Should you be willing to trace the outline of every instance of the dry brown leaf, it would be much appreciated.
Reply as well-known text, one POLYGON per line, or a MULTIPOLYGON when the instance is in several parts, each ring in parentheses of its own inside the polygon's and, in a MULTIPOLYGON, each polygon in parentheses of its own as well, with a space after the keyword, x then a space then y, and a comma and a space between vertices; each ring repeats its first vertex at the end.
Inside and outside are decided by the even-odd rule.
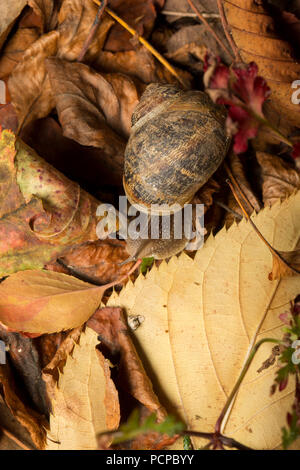
POLYGON ((0 430, 0 450, 17 450, 28 449, 36 450, 36 447, 33 442, 31 438, 29 433, 25 427, 21 425, 13 415, 5 403, 3 398, 0 394, 0 421, 1 425, 0 430), (14 436, 13 438, 4 431, 4 429, 10 433, 14 436))
POLYGON ((32 8, 36 15, 37 15, 41 18, 43 25, 43 33, 46 33, 56 28, 58 17, 57 19, 58 14, 58 10, 61 2, 61 0, 28 0, 28 5, 32 8))
POLYGON ((80 450, 97 449, 96 435, 106 430, 116 429, 119 425, 120 415, 118 393, 110 377, 108 362, 96 348, 98 342, 96 333, 88 327, 85 332, 81 334, 79 344, 75 345, 72 354, 68 356, 63 371, 59 378, 52 404, 53 409, 50 419, 50 430, 47 436, 47 450, 80 450))
MULTIPOLYGON (((59 259, 63 264, 69 274, 76 273, 83 279, 86 275, 86 280, 92 279, 98 283, 103 284, 115 281, 126 275, 133 266, 133 263, 127 263, 122 266, 119 264, 128 259, 129 255, 126 249, 126 242, 119 240, 107 239, 109 240, 100 240, 93 242, 89 242, 69 250, 59 259)), ((48 264, 46 269, 49 269, 48 264)))
POLYGON ((130 338, 129 331, 121 308, 102 308, 97 310, 86 324, 100 335, 101 342, 109 349, 111 355, 121 354, 121 358, 119 368, 120 382, 127 390, 134 397, 150 411, 157 414, 157 419, 162 420, 166 417, 166 413, 153 390, 152 385, 146 373, 132 341, 130 338))
POLYGON ((242 58, 247 63, 253 61, 257 63, 260 75, 265 78, 272 91, 271 97, 271 103, 283 121, 287 121, 297 126, 300 126, 300 110, 299 106, 292 103, 291 98, 292 92, 291 83, 295 80, 299 79, 300 71, 300 64, 294 60, 292 47, 287 41, 280 39, 276 32, 274 20, 266 11, 263 6, 263 2, 259 2, 255 0, 224 0, 224 6, 226 15, 231 31, 234 40, 242 58))
POLYGON ((44 416, 39 414, 23 403, 23 398, 20 397, 17 391, 13 375, 8 363, 4 365, 0 365, 0 384, 3 389, 4 399, 6 404, 16 418, 29 432, 32 440, 39 450, 45 448, 46 438, 46 428, 48 425, 47 421, 44 416))
MULTIPOLYGON (((58 57, 71 61, 76 60, 81 52, 90 30, 94 22, 98 8, 92 0, 63 0, 61 8, 58 17, 58 31, 60 34, 58 44, 58 57)), ((89 62, 97 57, 102 48, 107 36, 107 34, 114 22, 110 16, 104 14, 101 19, 101 23, 96 35, 91 44, 85 56, 85 60, 89 62)))
POLYGON ((45 385, 41 377, 41 365, 39 355, 33 339, 17 333, 10 332, 0 325, 0 338, 9 350, 7 357, 9 363, 12 367, 16 377, 17 377, 18 389, 20 392, 20 396, 28 396, 35 410, 46 417, 49 415, 49 402, 46 393, 45 385))
POLYGON ((84 64, 66 62, 59 59, 48 59, 46 63, 59 117, 65 136, 72 138, 83 145, 89 145, 102 148, 111 156, 124 152, 124 141, 114 131, 123 136, 128 138, 131 125, 131 115, 139 100, 138 94, 134 83, 129 77, 120 74, 100 75, 84 64))
MULTIPOLYGON (((101 72, 113 73, 115 72, 125 74, 138 79, 144 83, 148 84, 153 82, 170 83, 178 84, 177 80, 160 62, 156 61, 152 54, 143 46, 137 46, 134 51, 127 51, 114 53, 105 51, 100 52, 93 64, 93 66, 101 72)), ((192 78, 189 73, 178 68, 175 68, 177 72, 185 82, 190 86, 192 82, 192 78)))
POLYGON ((16 19, 19 15, 27 3, 27 0, 15 0, 12 2, 2 2, 1 7, 0 31, 0 50, 10 31, 13 26, 16 19))
POLYGON ((9 79, 8 83, 9 91, 11 95, 11 101, 15 108, 19 119, 19 131, 30 122, 42 117, 47 116, 55 105, 50 83, 45 66, 45 59, 56 54, 59 35, 58 31, 53 31, 44 35, 32 44, 25 52, 22 60, 14 69, 9 79))
MULTIPOLYGON (((132 0, 110 0, 109 5, 111 9, 136 30, 139 35, 147 38, 151 32, 157 15, 155 10, 162 8, 165 0, 149 0, 145 2, 144 0, 135 0, 133 3, 132 0)), ((120 24, 115 24, 109 34, 105 46, 105 50, 114 52, 131 50, 135 47, 131 41, 132 37, 120 24)))
POLYGON ((40 364, 41 368, 45 368, 53 359, 53 358, 60 347, 62 343, 66 338, 70 331, 62 332, 42 335, 32 339, 34 346, 38 352, 40 364))
MULTIPOLYGON (((261 208, 261 205, 254 193, 248 181, 247 180, 243 164, 240 157, 235 154, 231 151, 229 158, 230 169, 239 186, 249 202, 249 203, 244 202, 245 209, 249 215, 254 211, 259 212, 261 208)), ((241 215, 242 218, 243 214, 241 209, 232 192, 230 192, 229 197, 228 203, 228 207, 236 213, 241 215)), ((226 213, 226 226, 229 227, 236 218, 233 213, 226 213)))
MULTIPOLYGON (((138 353, 145 358, 146 370, 152 382, 155 391, 166 406, 168 412, 177 414, 186 424, 189 429, 207 432, 212 432, 218 417, 237 379, 249 353, 249 347, 264 337, 283 338, 282 324, 278 318, 300 291, 300 275, 274 282, 267 279, 273 260, 268 249, 245 220, 227 230, 223 229, 215 237, 211 236, 193 260, 184 255, 152 268, 145 278, 140 276, 132 286, 128 284, 119 295, 113 294, 107 305, 123 307, 128 315, 143 315, 145 319, 141 326, 133 332, 136 339, 138 353)), ((270 355, 273 345, 266 343, 259 350, 248 371, 231 409, 223 424, 223 433, 255 449, 273 449, 281 446, 281 428, 285 425, 286 415, 294 400, 294 384, 292 380, 285 390, 270 396, 270 387, 273 383, 276 366, 271 367, 261 373, 256 372, 270 355)), ((286 251, 293 250, 298 242, 300 227, 300 191, 281 204, 263 210, 252 218, 258 228, 276 248, 286 251)), ((193 442, 197 448, 207 442, 193 438, 193 442)))
MULTIPOLYGON (((83 327, 83 325, 65 333, 65 337, 49 362, 44 366, 42 376, 44 382, 46 383, 48 396, 51 401, 54 399, 58 381, 59 379, 59 374, 62 373, 68 357, 72 352, 74 348, 75 344, 78 344, 83 327)), ((54 335, 44 335, 36 339, 35 341, 39 340, 45 337, 50 337, 54 335)))
POLYGON ((0 286, 0 322, 7 327, 15 331, 40 334, 57 332, 77 327, 83 324, 96 310, 100 303, 106 286, 94 286, 68 275, 51 271, 41 271, 27 270, 15 273, 4 280, 0 286))
POLYGON ((265 152, 256 152, 256 156, 261 168, 263 201, 265 206, 271 206, 278 201, 282 201, 300 188, 300 173, 294 169, 279 157, 265 152))
POLYGON ((23 59, 26 48, 27 49, 39 38, 40 34, 37 28, 31 27, 19 27, 18 29, 8 42, 1 54, 0 65, 0 78, 2 79, 9 76, 12 71, 19 62, 23 59))
MULTIPOLYGON (((203 64, 207 50, 208 50, 216 56, 220 56, 224 63, 231 63, 231 57, 227 54, 224 51, 212 35, 203 24, 199 25, 192 25, 184 26, 174 33, 167 42, 167 48, 168 52, 166 55, 167 58, 173 60, 177 65, 188 67, 188 70, 194 73, 199 73, 203 72, 203 64)), ((214 22, 213 26, 216 33, 221 38, 228 49, 230 49, 229 45, 228 45, 220 22, 214 22)))
POLYGON ((10 103, 8 103, 4 105, 0 105, 0 123, 1 129, 9 129, 13 131, 14 132, 16 132, 18 128, 18 119, 14 106, 10 103))

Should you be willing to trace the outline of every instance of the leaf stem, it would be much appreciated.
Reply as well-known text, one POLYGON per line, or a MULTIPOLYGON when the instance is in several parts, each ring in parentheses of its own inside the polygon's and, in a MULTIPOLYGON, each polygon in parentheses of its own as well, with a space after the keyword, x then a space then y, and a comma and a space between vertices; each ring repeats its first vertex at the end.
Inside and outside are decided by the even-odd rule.
POLYGON ((263 338, 255 344, 250 352, 247 360, 245 363, 236 383, 232 390, 218 419, 215 426, 215 433, 220 435, 223 420, 231 404, 231 403, 239 389, 240 386, 249 368, 256 353, 262 344, 269 342, 280 344, 280 340, 277 340, 273 338, 263 338))
POLYGON ((181 435, 186 435, 198 437, 210 440, 210 443, 209 443, 204 447, 208 449, 211 445, 212 445, 213 441, 218 439, 222 444, 226 446, 231 448, 235 448, 239 450, 253 450, 252 448, 248 447, 232 438, 230 438, 221 434, 216 436, 216 434, 214 433, 210 433, 198 431, 186 430, 181 433, 181 435))

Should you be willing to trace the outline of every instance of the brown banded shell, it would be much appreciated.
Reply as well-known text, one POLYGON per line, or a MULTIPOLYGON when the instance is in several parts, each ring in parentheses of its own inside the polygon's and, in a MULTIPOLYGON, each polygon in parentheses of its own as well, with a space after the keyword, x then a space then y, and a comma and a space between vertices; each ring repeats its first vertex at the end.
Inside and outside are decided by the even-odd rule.
POLYGON ((124 188, 130 203, 144 206, 148 208, 154 204, 178 204, 182 206, 190 201, 195 193, 214 173, 225 157, 229 142, 225 128, 226 113, 224 108, 214 104, 206 93, 198 91, 183 91, 172 85, 151 84, 147 88, 133 114, 131 134, 125 152, 124 177, 124 188))

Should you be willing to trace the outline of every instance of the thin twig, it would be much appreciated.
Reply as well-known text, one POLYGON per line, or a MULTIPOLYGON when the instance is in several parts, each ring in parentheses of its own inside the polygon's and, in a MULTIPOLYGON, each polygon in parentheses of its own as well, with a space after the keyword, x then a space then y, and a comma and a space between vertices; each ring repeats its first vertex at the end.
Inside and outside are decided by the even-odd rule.
POLYGON ((236 62, 242 62, 238 49, 228 29, 228 24, 225 16, 223 4, 222 0, 217 0, 217 3, 221 20, 225 35, 234 53, 236 62))
POLYGON ((265 342, 270 342, 278 344, 280 343, 280 341, 272 338, 264 338, 256 343, 253 347, 250 353, 246 362, 245 363, 236 383, 231 392, 227 400, 217 421, 215 427, 215 434, 219 434, 221 430, 222 422, 229 408, 237 393, 246 374, 249 368, 256 353, 262 344, 267 343, 265 342))
POLYGON ((194 11, 197 15, 200 20, 206 27, 224 51, 234 60, 234 56, 233 55, 226 46, 225 47, 224 41, 221 40, 215 32, 211 25, 209 23, 193 2, 193 0, 187 0, 190 6, 194 11))
POLYGON ((100 4, 97 12, 96 17, 87 37, 85 41, 81 51, 78 57, 77 61, 81 63, 85 56, 85 55, 91 44, 97 32, 100 22, 102 15, 107 4, 107 0, 100 0, 100 4))
POLYGON ((239 184, 237 180, 234 176, 229 167, 225 162, 224 165, 224 166, 227 173, 232 182, 233 182, 238 189, 240 193, 247 205, 251 207, 252 211, 256 210, 255 209, 250 201, 247 197, 239 184))
POLYGON ((228 212, 233 214, 234 216, 235 217, 241 220, 242 218, 243 220, 243 216, 242 216, 238 213, 220 201, 215 201, 216 205, 217 205, 224 209, 228 212))
MULTIPOLYGON (((148 41, 141 36, 138 35, 137 31, 130 26, 121 18, 106 6, 105 11, 120 24, 131 34, 138 39, 140 43, 144 45, 169 71, 173 75, 174 75, 184 88, 187 89, 189 88, 188 84, 183 80, 171 64, 155 49, 153 47, 148 41)), ((94 0, 92 1, 98 5, 100 4, 100 0, 94 0)))
MULTIPOLYGON (((168 16, 173 16, 186 17, 195 18, 199 16, 195 13, 178 11, 163 10, 159 13, 168 16)), ((220 18, 220 15, 216 13, 213 13, 201 12, 201 15, 205 18, 214 18, 212 19, 218 18, 216 19, 220 18)))

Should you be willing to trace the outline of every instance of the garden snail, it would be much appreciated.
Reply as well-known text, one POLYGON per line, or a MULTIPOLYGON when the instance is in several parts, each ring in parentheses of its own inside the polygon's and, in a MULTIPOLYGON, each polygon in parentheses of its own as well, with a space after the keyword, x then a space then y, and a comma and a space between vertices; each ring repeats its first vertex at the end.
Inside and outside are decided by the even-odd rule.
MULTIPOLYGON (((166 205, 166 209, 159 209, 160 214, 167 214, 170 210, 170 206, 176 204, 179 208, 190 202, 198 189, 206 183, 219 166, 225 157, 230 139, 226 134, 225 124, 226 114, 225 109, 213 103, 207 94, 194 90, 184 91, 173 85, 151 84, 146 89, 132 116, 132 125, 130 137, 126 147, 125 154, 123 185, 129 202, 143 212, 147 212, 151 205, 166 205)), ((133 257, 153 256, 158 259, 165 258, 181 251, 187 242, 183 240, 173 240, 151 240, 152 244, 146 241, 138 246, 138 240, 128 240, 127 244, 128 250, 133 257)))

